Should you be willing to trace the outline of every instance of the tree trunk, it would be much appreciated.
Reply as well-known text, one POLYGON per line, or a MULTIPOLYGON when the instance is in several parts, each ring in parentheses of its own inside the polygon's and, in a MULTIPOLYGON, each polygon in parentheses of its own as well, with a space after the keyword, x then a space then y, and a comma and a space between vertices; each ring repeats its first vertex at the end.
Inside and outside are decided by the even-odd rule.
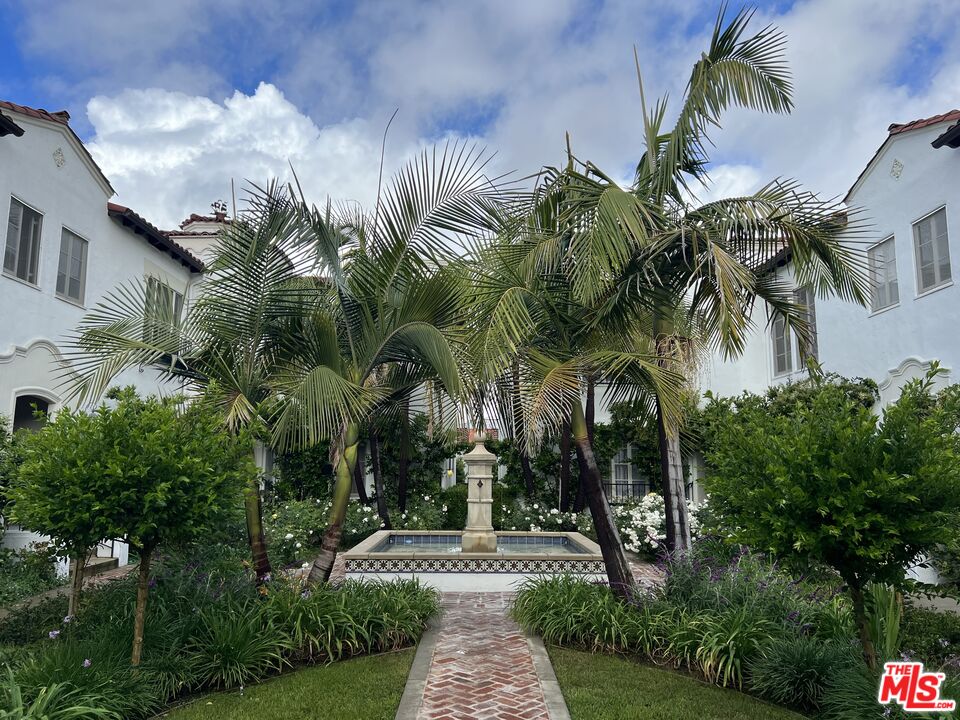
POLYGON ((366 486, 365 460, 363 446, 358 444, 357 455, 357 459, 353 470, 354 484, 360 502, 365 505, 369 505, 370 501, 367 493, 366 486))
POLYGON ((312 583, 327 582, 331 574, 342 535, 344 521, 349 501, 351 487, 353 483, 353 471, 356 466, 358 438, 358 430, 355 424, 349 424, 345 430, 343 436, 343 451, 337 461, 336 470, 336 478, 331 509, 328 521, 328 526, 323 535, 319 556, 315 559, 308 577, 308 582, 312 583))
POLYGON ((131 659, 131 663, 134 667, 140 664, 144 640, 145 617, 149 588, 149 579, 152 548, 142 548, 140 556, 136 600, 134 630, 131 659))
MULTIPOLYGON (((592 377, 587 377, 586 396, 585 419, 587 434, 592 448, 594 438, 595 396, 595 384, 592 377)), ((582 474, 578 479, 578 486, 577 493, 574 504, 574 512, 578 513, 582 512, 586 504, 586 487, 585 480, 582 474)))
POLYGON ((256 577, 256 581, 259 585, 271 572, 271 566, 267 555, 262 518, 262 505, 259 476, 251 478, 251 479, 244 491, 244 501, 246 524, 249 545, 251 550, 253 567, 256 577))
POLYGON ((398 507, 401 513, 406 511, 407 492, 409 457, 409 403, 404 401, 401 411, 401 422, 399 442, 398 473, 398 507))
POLYGON ((868 620, 866 614, 865 602, 862 587, 855 582, 848 582, 851 596, 853 603, 855 620, 858 628, 864 659, 871 670, 875 670, 877 665, 876 650, 870 635, 868 620))
POLYGON ((71 590, 68 605, 68 615, 72 617, 78 613, 80 597, 82 592, 87 556, 86 550, 77 555, 73 560, 73 575, 71 583, 71 590))
POLYGON ((577 400, 573 406, 571 416, 571 429, 577 452, 581 485, 585 487, 585 494, 590 508, 610 587, 617 596, 624 598, 628 597, 633 584, 633 579, 607 498, 603 491, 601 477, 593 452, 581 403, 577 400))
POLYGON ((657 404, 657 418, 658 442, 665 509, 666 539, 666 547, 670 552, 678 551, 685 552, 690 548, 691 540, 685 495, 681 453, 678 429, 668 428, 666 419, 658 399, 657 404))
POLYGON ((388 530, 392 529, 387 503, 384 490, 384 486, 380 462, 380 456, 379 439, 375 432, 371 430, 369 436, 369 444, 376 496, 378 513, 381 519, 384 528, 388 530))
POLYGON ((569 420, 565 420, 562 426, 559 445, 560 445, 559 497, 560 511, 567 512, 569 508, 570 498, 570 460, 571 432, 569 420))
POLYGON ((512 400, 511 404, 514 442, 519 456, 526 497, 532 499, 535 493, 535 487, 533 474, 529 458, 525 448, 524 435, 525 431, 523 411, 520 402, 520 386, 519 361, 515 361, 511 375, 512 383, 512 400))

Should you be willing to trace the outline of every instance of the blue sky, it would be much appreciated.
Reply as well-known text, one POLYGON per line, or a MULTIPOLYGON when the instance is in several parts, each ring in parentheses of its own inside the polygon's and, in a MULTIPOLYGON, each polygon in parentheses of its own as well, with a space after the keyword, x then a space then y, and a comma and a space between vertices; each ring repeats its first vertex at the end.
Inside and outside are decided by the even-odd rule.
MULTIPOLYGON (((641 150, 639 105, 631 51, 636 44, 649 93, 679 97, 690 68, 705 45, 719 4, 711 0, 532 0, 307 2, 254 3, 237 0, 130 2, 126 0, 0 0, 0 98, 52 110, 64 108, 125 201, 166 227, 224 195, 230 179, 261 181, 271 175, 284 175, 291 161, 317 197, 370 199, 384 124, 398 107, 387 150, 388 167, 397 165, 421 146, 451 137, 470 138, 496 152, 495 168, 525 174, 562 159, 565 132, 571 132, 575 153, 626 179, 641 150)), ((754 29, 773 22, 788 34, 788 58, 794 75, 796 111, 786 119, 733 111, 715 136, 713 193, 748 192, 773 177, 794 177, 826 195, 842 195, 882 138, 887 125, 960 107, 960 24, 949 1, 807 0, 759 3, 754 29)))

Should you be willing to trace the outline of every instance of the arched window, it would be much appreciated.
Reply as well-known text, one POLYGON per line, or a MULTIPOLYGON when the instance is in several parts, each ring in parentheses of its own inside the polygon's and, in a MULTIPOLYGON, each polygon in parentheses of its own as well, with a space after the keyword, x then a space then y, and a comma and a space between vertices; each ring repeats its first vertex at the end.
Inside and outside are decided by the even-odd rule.
POLYGON ((25 394, 17 397, 16 400, 13 424, 13 430, 25 429, 32 430, 38 430, 44 425, 45 419, 36 417, 35 412, 38 411, 46 415, 49 411, 50 402, 45 398, 35 395, 25 394))

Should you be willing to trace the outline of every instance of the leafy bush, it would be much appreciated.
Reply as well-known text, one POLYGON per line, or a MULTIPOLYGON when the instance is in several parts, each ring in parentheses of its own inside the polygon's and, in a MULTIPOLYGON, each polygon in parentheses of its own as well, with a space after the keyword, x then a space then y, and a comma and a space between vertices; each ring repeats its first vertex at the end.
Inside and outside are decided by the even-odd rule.
POLYGON ((18 550, 0 549, 0 607, 5 607, 27 597, 39 594, 61 584, 62 580, 56 576, 55 552, 48 544, 35 544, 30 547, 18 550))
POLYGON ((4 618, 0 619, 0 644, 7 644, 23 646, 45 639, 50 629, 58 627, 68 612, 68 600, 64 595, 50 598, 45 598, 36 604, 11 610, 4 618))
MULTIPOLYGON (((821 704, 820 720, 904 720, 918 716, 914 713, 907 713, 894 703, 883 706, 877 702, 878 689, 880 685, 880 673, 869 669, 862 662, 836 674, 828 680, 821 704)), ((950 697, 944 693, 944 697, 950 697)))
POLYGON ((442 530, 461 530, 466 526, 468 485, 459 483, 439 493, 439 499, 444 518, 442 530))
POLYGON ((936 666, 960 661, 960 614, 949 612, 941 612, 907 605, 904 609, 902 624, 900 628, 900 650, 910 657, 918 659, 929 665, 936 666))
POLYGON ((960 539, 954 538, 946 542, 938 545, 929 552, 930 559, 940 578, 942 583, 960 590, 960 539))
POLYGON ((393 524, 396 529, 415 530, 436 530, 444 526, 443 515, 439 505, 439 498, 435 495, 423 495, 409 498, 406 512, 394 512, 392 516, 393 524))
POLYGON ((751 691, 769 701, 810 713, 819 711, 828 685, 840 672, 848 672, 860 665, 857 648, 851 643, 839 641, 823 641, 807 636, 798 636, 778 639, 764 644, 749 666, 749 686, 751 691))

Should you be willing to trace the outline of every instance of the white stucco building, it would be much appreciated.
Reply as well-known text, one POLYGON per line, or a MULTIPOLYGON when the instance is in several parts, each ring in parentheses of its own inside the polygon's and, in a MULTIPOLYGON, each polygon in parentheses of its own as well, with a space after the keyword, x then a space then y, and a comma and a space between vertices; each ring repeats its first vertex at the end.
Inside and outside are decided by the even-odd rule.
MULTIPOLYGON (((960 288, 954 285, 954 268, 960 255, 960 131, 960 110, 889 127, 887 138, 871 158, 844 199, 849 208, 859 208, 869 222, 871 239, 853 246, 875 282, 871 304, 866 308, 834 298, 812 300, 816 332, 815 355, 825 370, 845 376, 871 378, 880 385, 882 406, 897 398, 904 382, 923 375, 935 359, 947 370, 942 382, 957 382, 960 365, 960 335, 956 331, 957 312, 960 307, 960 288)), ((724 396, 746 391, 761 392, 772 385, 804 377, 805 369, 797 339, 784 334, 782 325, 767 323, 766 308, 758 305, 755 331, 742 357, 732 361, 711 357, 703 369, 701 388, 724 396)), ((783 277, 793 277, 788 256, 777 270, 783 277)))
MULTIPOLYGON (((64 352, 67 338, 88 311, 119 284, 140 279, 148 283, 153 300, 179 309, 203 270, 202 262, 132 210, 110 202, 115 190, 70 127, 68 112, 52 113, 0 101, 0 209, 4 222, 0 227, 0 241, 4 250, 0 290, 0 413, 16 428, 35 426, 34 406, 53 415, 64 405, 71 368, 64 352)), ((118 379, 118 384, 132 384, 145 393, 170 390, 159 386, 153 370, 129 371, 118 379)), ((21 545, 28 539, 13 529, 4 537, 4 544, 21 545)))

